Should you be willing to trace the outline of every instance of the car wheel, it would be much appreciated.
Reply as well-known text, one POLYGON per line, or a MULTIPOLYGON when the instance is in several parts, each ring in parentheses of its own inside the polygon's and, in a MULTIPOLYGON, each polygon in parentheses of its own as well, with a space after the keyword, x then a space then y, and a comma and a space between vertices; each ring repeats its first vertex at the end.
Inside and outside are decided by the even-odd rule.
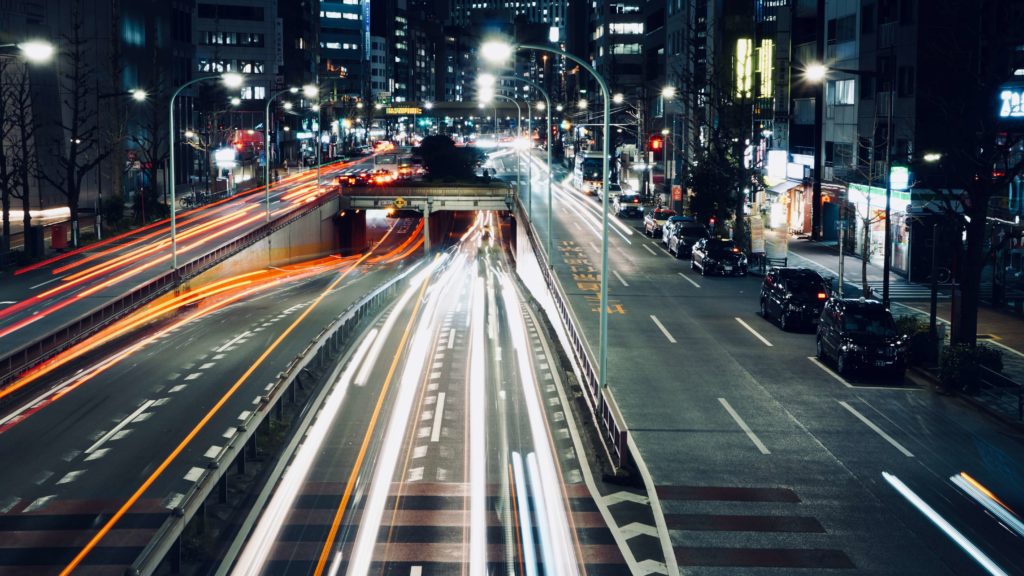
POLYGON ((824 346, 821 339, 817 337, 816 342, 816 357, 820 360, 825 360, 825 351, 824 346))
POLYGON ((766 301, 765 299, 762 299, 760 303, 760 312, 763 318, 770 321, 766 301))
POLYGON ((791 323, 789 319, 789 314, 785 312, 782 312, 779 318, 779 325, 782 331, 788 331, 792 328, 791 323))
POLYGON ((849 370, 848 361, 845 353, 840 351, 837 355, 836 360, 836 365, 837 373, 841 375, 847 375, 849 370))

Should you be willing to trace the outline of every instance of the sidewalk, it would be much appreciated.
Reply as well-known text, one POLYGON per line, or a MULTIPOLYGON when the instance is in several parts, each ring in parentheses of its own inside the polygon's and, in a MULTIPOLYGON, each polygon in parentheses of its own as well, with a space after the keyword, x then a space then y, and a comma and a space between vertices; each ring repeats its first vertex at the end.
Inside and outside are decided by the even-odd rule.
MULTIPOLYGON (((978 309, 978 339, 1003 350, 1003 374, 1018 383, 1024 383, 1024 319, 983 306, 978 309)), ((789 236, 787 247, 783 248, 779 230, 765 230, 766 248, 771 256, 787 248, 787 266, 814 268, 826 278, 832 278, 834 287, 838 285, 838 271, 839 255, 836 243, 817 242, 804 238, 789 236)), ((897 274, 890 274, 891 309, 895 317, 913 316, 927 322, 929 318, 929 286, 911 283, 897 274), (915 298, 919 294, 924 297, 915 298)), ((844 265, 844 297, 857 297, 861 296, 861 261, 857 256, 846 255, 844 265)), ((1002 395, 973 398, 977 402, 982 402, 990 409, 1013 420, 1018 420, 1016 395, 1002 395)), ((876 298, 881 298, 882 266, 869 261, 866 276, 876 298)), ((948 325, 951 305, 949 293, 940 290, 937 312, 938 323, 948 325)))

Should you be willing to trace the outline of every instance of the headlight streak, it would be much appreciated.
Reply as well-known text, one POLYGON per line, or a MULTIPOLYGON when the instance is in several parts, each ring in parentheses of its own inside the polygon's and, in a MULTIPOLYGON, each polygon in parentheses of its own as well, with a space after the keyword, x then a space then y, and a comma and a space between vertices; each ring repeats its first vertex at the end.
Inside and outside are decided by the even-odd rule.
POLYGON ((546 546, 550 544, 555 552, 554 564, 546 564, 545 573, 548 566, 556 567, 550 573, 566 576, 579 575, 579 566, 576 561, 579 551, 575 546, 575 531, 570 528, 570 520, 563 501, 562 483, 557 469, 558 464, 553 452, 549 433, 531 362, 531 350, 527 340, 525 323, 517 291, 511 280, 502 273, 496 273, 500 280, 509 332, 512 338, 526 408, 530 423, 530 429, 536 455, 538 484, 534 493, 535 503, 542 508, 551 537, 542 539, 542 545, 546 546))
POLYGON ((892 486, 909 502, 921 512, 975 560, 980 565, 993 576, 1009 576, 1001 568, 960 532, 941 516, 937 512, 893 474, 883 471, 882 476, 892 486))
MULTIPOLYGON (((424 374, 428 366, 429 354, 435 336, 440 298, 427 302, 405 357, 403 372, 377 457, 368 494, 352 548, 352 553, 347 572, 350 576, 363 576, 368 574, 390 488, 401 453, 406 430, 411 418, 417 387, 424 378, 424 374)), ((459 269, 452 267, 434 281, 448 287, 456 281, 455 274, 459 269)), ((419 302, 424 302, 422 295, 419 302)))
POLYGON ((519 452, 512 452, 512 468, 516 488, 515 493, 517 505, 526 576, 537 576, 537 561, 531 516, 527 489, 528 485, 525 479, 523 458, 519 452))
POLYGON ((1016 514, 990 491, 965 472, 949 477, 953 483, 997 518, 1001 522, 1020 537, 1024 537, 1024 524, 1016 514))
MULTIPOLYGON (((368 333, 335 383, 332 390, 319 410, 314 423, 307 432, 295 455, 274 491, 257 524, 250 535, 232 571, 233 575, 255 575, 261 573, 278 534, 293 507, 294 501, 341 407, 357 367, 367 359, 367 351, 379 333, 382 340, 387 338, 388 332, 374 328, 368 333)), ((411 297, 408 290, 404 300, 411 297)), ((389 316, 398 316, 397 311, 389 316)))
POLYGON ((483 294, 485 289, 483 279, 478 274, 473 281, 472 305, 471 350, 470 372, 467 384, 469 399, 469 422, 470 506, 470 540, 469 575, 483 575, 487 573, 487 442, 485 421, 487 416, 486 387, 487 389, 484 328, 485 319, 483 294))
MULTIPOLYGON (((600 205, 594 206, 590 199, 581 195, 578 191, 567 188, 562 184, 553 182, 552 189, 557 193, 566 196, 565 200, 573 202, 580 206, 584 209, 590 211, 599 222, 601 218, 601 212, 600 205)), ((623 231, 626 235, 631 236, 635 233, 633 229, 614 218, 609 217, 609 222, 623 231)), ((532 159, 537 169, 546 172, 546 165, 538 160, 532 159)), ((615 228, 609 228, 619 234, 628 243, 632 243, 622 234, 615 230, 615 228)), ((611 207, 611 199, 609 199, 609 207, 611 207)))

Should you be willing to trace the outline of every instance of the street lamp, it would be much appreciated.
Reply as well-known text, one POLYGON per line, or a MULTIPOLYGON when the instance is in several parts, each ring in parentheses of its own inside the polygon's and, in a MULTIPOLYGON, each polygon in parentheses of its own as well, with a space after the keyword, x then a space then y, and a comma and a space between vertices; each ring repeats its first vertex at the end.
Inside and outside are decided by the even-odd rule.
POLYGON ((175 282, 177 282, 177 248, 176 233, 175 158, 174 152, 176 143, 174 104, 176 98, 184 89, 196 83, 208 80, 221 80, 226 88, 237 89, 243 84, 244 80, 242 75, 235 73, 226 73, 219 76, 205 76, 193 79, 179 86, 173 93, 169 101, 169 173, 168 177, 170 198, 172 269, 175 273, 175 282))
POLYGON ((602 199, 602 254, 600 292, 599 359, 598 381, 601 388, 607 386, 607 333, 608 311, 608 199, 610 140, 610 115, 611 95, 606 81, 587 61, 562 50, 545 46, 529 44, 519 44, 513 45, 503 41, 487 41, 481 47, 481 55, 487 60, 498 63, 506 61, 515 50, 521 49, 552 53, 573 61, 593 76, 600 86, 603 98, 602 165, 603 182, 602 199))
MULTIPOLYGON (((892 226, 891 222, 892 164, 893 109, 895 97, 895 74, 896 66, 892 66, 893 75, 887 109, 885 165, 885 194, 883 264, 883 287, 882 302, 887 309, 890 303, 890 281, 892 250, 892 226)), ((805 68, 804 76, 807 81, 817 84, 821 87, 818 96, 823 103, 825 81, 831 72, 841 73, 860 77, 867 76, 877 76, 876 71, 832 68, 820 63, 811 63, 805 68)), ((816 228, 820 227, 821 193, 821 146, 815 145, 814 192, 812 198, 812 221, 814 214, 818 214, 817 224, 812 224, 816 228)), ((816 103, 816 140, 823 129, 823 114, 818 113, 819 107, 816 103)))
POLYGON ((0 48, 9 48, 14 47, 18 48, 22 55, 27 61, 38 64, 45 63, 51 60, 56 51, 53 44, 44 40, 30 40, 19 43, 10 43, 0 44, 0 48))
POLYGON ((137 102, 141 102, 145 101, 148 97, 148 93, 143 89, 137 88, 130 92, 132 99, 137 102))
MULTIPOLYGON (((296 87, 292 87, 276 92, 268 98, 265 108, 265 117, 264 128, 265 132, 264 161, 265 192, 266 194, 266 212, 267 222, 269 223, 271 219, 270 180, 269 174, 270 156, 270 108, 273 101, 279 96, 287 93, 292 94, 298 93, 299 89, 296 87)), ((291 102, 285 102, 282 107, 289 111, 291 107, 291 102)))

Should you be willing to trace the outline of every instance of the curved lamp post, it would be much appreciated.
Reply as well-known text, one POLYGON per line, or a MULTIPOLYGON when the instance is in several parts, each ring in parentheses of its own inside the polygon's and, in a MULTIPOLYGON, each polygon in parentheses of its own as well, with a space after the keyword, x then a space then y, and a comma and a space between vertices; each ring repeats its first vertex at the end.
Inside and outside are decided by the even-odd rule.
POLYGON ((602 233, 599 336, 599 360, 598 381, 601 388, 607 387, 607 333, 608 311, 608 195, 610 140, 610 112, 611 96, 606 80, 588 63, 582 59, 559 49, 533 44, 511 44, 500 41, 487 41, 481 47, 480 53, 484 58, 493 62, 502 62, 508 59, 514 51, 521 49, 552 53, 568 59, 579 65, 593 76, 600 86, 603 98, 602 147, 602 172, 603 176, 602 191, 602 233))
MULTIPOLYGON (((541 93, 544 98, 547 124, 546 149, 546 160, 548 172, 547 185, 547 240, 546 244, 549 266, 552 266, 552 187, 551 182, 553 178, 552 167, 551 139, 552 135, 551 116, 551 101, 548 92, 539 84, 529 79, 516 76, 501 76, 496 78, 492 76, 491 83, 495 80, 510 81, 519 81, 532 87, 541 93)), ((481 76, 480 83, 487 84, 485 76, 481 76)), ((532 179, 530 199, 532 205, 532 179)))
POLYGON ((270 180, 269 176, 270 154, 270 108, 272 103, 277 97, 287 93, 296 94, 300 90, 296 87, 292 87, 287 89, 279 91, 271 95, 268 99, 265 108, 265 121, 264 125, 265 133, 265 144, 264 151, 265 157, 264 168, 266 203, 266 212, 267 222, 269 223, 271 219, 270 180))
MULTIPOLYGON (((490 97, 497 99, 499 98, 511 102, 517 106, 517 122, 516 126, 517 130, 517 140, 519 134, 521 131, 521 107, 517 100, 512 98, 497 94, 494 94, 490 97)), ((520 159, 517 152, 516 159, 516 173, 517 177, 516 182, 516 189, 518 190, 521 183, 521 178, 520 159)))
POLYGON ((175 283, 177 279, 176 207, 175 187, 175 156, 174 151, 177 143, 175 128, 174 102, 178 95, 186 88, 194 84, 208 80, 221 80, 227 88, 239 88, 244 80, 240 74, 234 73, 226 73, 219 76, 205 76, 193 79, 179 86, 173 93, 169 101, 169 172, 168 176, 170 199, 171 238, 172 258, 172 268, 175 272, 175 283))

